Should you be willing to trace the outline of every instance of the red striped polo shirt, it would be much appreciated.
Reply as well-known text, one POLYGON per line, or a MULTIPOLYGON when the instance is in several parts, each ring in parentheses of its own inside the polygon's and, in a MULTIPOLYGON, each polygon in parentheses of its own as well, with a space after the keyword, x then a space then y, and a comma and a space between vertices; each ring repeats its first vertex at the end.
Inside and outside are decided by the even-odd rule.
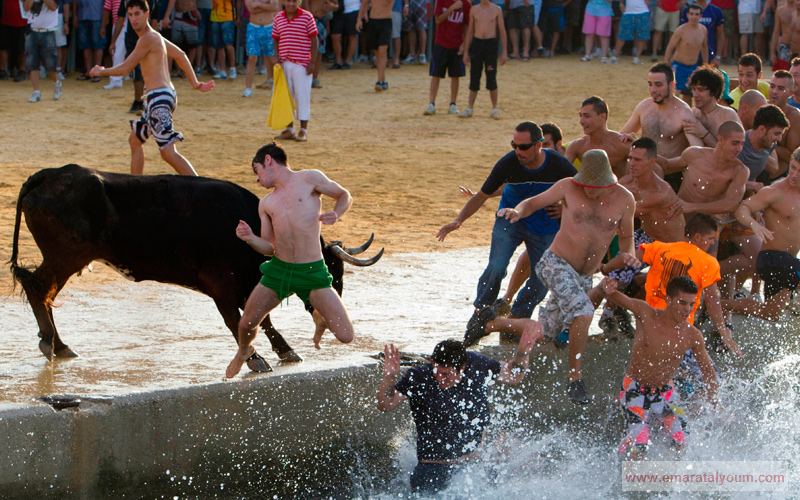
POLYGON ((306 67, 311 57, 311 39, 317 35, 318 31, 313 17, 309 11, 299 8, 291 21, 287 19, 285 9, 275 16, 273 27, 272 38, 279 41, 279 55, 281 60, 287 60, 306 67))

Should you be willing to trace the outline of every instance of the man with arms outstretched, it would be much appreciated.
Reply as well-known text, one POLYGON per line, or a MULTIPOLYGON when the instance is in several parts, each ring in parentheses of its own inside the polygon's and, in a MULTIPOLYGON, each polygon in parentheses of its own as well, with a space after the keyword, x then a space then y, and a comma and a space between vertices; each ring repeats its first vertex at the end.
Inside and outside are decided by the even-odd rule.
POLYGON ((261 221, 260 237, 255 235, 249 226, 241 220, 236 230, 237 236, 259 252, 272 258, 260 266, 263 276, 247 300, 238 331, 238 351, 226 370, 226 378, 233 378, 255 350, 251 345, 256 336, 258 324, 284 299, 294 293, 306 304, 310 303, 321 316, 339 341, 349 344, 354 338, 353 326, 343 304, 331 285, 332 279, 323 260, 320 243, 320 224, 333 225, 351 206, 352 198, 349 192, 317 170, 294 171, 289 168, 285 151, 273 142, 261 147, 252 161, 253 171, 262 187, 275 190, 260 200, 258 211, 261 221), (321 214, 321 194, 336 200, 334 209, 321 214))
POLYGON ((551 340, 566 327, 570 327, 569 356, 569 380, 568 393, 571 400, 578 404, 589 404, 589 398, 582 379, 581 366, 589 329, 595 306, 587 293, 592 287, 592 276, 598 269, 615 234, 619 233, 620 254, 628 265, 638 264, 634 256, 633 221, 635 202, 633 195, 618 183, 611 169, 607 154, 601 150, 590 150, 584 154, 580 172, 570 179, 560 180, 546 191, 523 201, 514 208, 501 208, 497 214, 499 218, 506 218, 513 224, 536 211, 559 202, 564 204, 561 219, 561 227, 535 267, 536 274, 550 291, 550 298, 546 306, 539 309, 539 319, 545 339, 551 340))
POLYGON ((202 92, 206 92, 214 88, 213 80, 207 83, 199 82, 196 77, 191 63, 183 51, 152 28, 149 23, 149 6, 145 0, 128 0, 127 5, 128 21, 139 38, 133 51, 121 64, 110 68, 95 65, 90 72, 90 76, 126 76, 140 63, 147 92, 144 113, 138 121, 131 120, 131 133, 129 140, 132 154, 131 163, 131 174, 142 175, 144 167, 144 143, 152 134, 158 145, 163 159, 168 163, 181 175, 197 175, 191 164, 176 151, 175 142, 183 139, 183 135, 172 129, 172 115, 177 105, 177 97, 169 75, 169 58, 173 58, 184 72, 193 88, 202 92))

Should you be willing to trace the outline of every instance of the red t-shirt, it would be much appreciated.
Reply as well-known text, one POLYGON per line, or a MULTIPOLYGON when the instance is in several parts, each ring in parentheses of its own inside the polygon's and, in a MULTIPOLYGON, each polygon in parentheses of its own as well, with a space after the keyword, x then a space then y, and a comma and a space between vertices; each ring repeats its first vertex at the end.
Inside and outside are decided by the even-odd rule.
POLYGON ((273 27, 272 38, 279 41, 279 55, 281 60, 287 60, 306 67, 311 58, 311 39, 317 35, 318 31, 313 17, 309 11, 299 8, 291 21, 287 20, 285 9, 275 16, 273 27))
POLYGON ((661 9, 665 12, 675 12, 679 10, 678 7, 679 0, 662 0, 662 4, 661 9))
POLYGON ((710 4, 722 9, 732 9, 736 8, 736 0, 711 0, 710 4))
MULTIPOLYGON (((453 49, 458 49, 464 41, 464 29, 468 24, 470 8, 469 0, 462 0, 462 5, 461 9, 452 11, 446 20, 436 26, 436 31, 434 43, 446 48, 453 49)), ((438 16, 444 13, 456 0, 436 0, 434 11, 434 16, 438 16)))
POLYGON ((4 1, 4 13, 0 22, 3 25, 15 27, 23 27, 28 25, 28 20, 21 17, 20 0, 0 0, 0 1, 4 1))

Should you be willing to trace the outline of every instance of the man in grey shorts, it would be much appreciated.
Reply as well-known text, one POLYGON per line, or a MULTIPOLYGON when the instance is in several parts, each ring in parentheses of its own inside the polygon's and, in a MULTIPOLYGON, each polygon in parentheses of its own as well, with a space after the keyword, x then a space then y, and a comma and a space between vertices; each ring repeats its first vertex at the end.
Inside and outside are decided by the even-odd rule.
POLYGON ((619 247, 626 264, 633 265, 639 263, 634 256, 633 223, 635 200, 631 192, 618 184, 604 150, 589 150, 584 155, 580 172, 572 178, 560 180, 543 193, 523 201, 514 208, 504 208, 498 211, 498 217, 504 217, 514 223, 534 211, 563 201, 561 228, 535 268, 537 275, 550 291, 550 297, 545 307, 538 310, 543 336, 550 341, 566 326, 570 328, 569 353, 569 378, 568 395, 575 404, 586 404, 590 402, 582 379, 581 365, 593 312, 600 299, 594 304, 587 294, 592 285, 592 276, 598 269, 615 234, 619 233, 619 247))
MULTIPOLYGON (((522 38, 521 57, 523 61, 528 61, 530 57, 530 45, 531 29, 536 26, 535 19, 534 5, 528 0, 506 0, 506 27, 510 35, 512 46, 512 52, 509 57, 512 59, 520 58, 520 30, 522 33, 522 38)), ((537 40, 538 45, 542 44, 537 40)))

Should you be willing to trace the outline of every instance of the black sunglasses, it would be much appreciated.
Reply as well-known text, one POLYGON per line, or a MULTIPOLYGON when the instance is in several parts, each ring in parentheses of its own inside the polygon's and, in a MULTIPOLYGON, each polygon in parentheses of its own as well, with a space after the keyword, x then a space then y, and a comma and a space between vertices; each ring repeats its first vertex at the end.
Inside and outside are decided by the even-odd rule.
POLYGON ((533 147, 536 143, 541 141, 542 139, 541 140, 526 144, 518 144, 513 141, 513 140, 510 142, 512 149, 518 149, 522 151, 526 151, 533 147))

